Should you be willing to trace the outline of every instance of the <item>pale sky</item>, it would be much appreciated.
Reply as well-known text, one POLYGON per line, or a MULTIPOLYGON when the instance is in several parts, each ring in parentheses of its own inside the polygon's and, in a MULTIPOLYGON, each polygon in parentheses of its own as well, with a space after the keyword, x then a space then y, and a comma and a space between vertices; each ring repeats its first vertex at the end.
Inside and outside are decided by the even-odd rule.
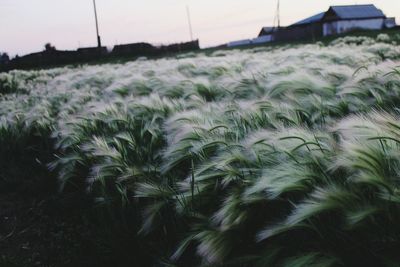
MULTIPOLYGON (((103 44, 110 47, 116 44, 139 42, 147 42, 155 44, 164 44, 188 41, 190 38, 186 13, 186 4, 190 7, 194 37, 199 39, 201 47, 206 47, 241 39, 256 37, 262 26, 268 26, 272 25, 275 13, 277 0, 144 0, 140 1, 130 0, 97 0, 100 32, 103 44)), ((0 51, 8 52, 12 56, 16 54, 22 55, 28 53, 43 50, 45 42, 50 42, 58 49, 75 49, 79 47, 96 46, 96 36, 92 0, 0 0, 0 51)), ((314 14, 327 10, 330 5, 359 4, 374 4, 384 12, 387 16, 396 17, 400 24, 400 0, 367 0, 363 1, 347 0, 281 0, 281 25, 287 25, 314 14)))

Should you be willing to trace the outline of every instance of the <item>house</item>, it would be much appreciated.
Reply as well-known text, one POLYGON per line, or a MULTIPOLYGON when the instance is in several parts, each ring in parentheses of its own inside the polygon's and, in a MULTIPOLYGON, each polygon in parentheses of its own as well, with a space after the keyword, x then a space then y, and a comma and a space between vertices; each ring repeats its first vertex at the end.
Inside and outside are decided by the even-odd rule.
POLYGON ((273 33, 278 29, 274 27, 263 27, 260 32, 257 38, 253 39, 253 42, 257 44, 258 43, 268 42, 273 41, 273 33))
POLYGON ((253 42, 249 39, 244 39, 242 40, 232 41, 228 43, 227 42, 227 47, 231 48, 232 47, 236 47, 240 46, 251 45, 252 43, 253 42))
POLYGON ((397 26, 396 21, 394 17, 389 17, 391 18, 387 18, 385 22, 385 28, 391 29, 389 28, 395 28, 397 26))
POLYGON ((274 27, 263 27, 260 32, 258 36, 259 37, 265 36, 272 35, 272 33, 277 29, 274 27))
POLYGON ((387 18, 384 13, 373 5, 357 5, 353 6, 334 6, 330 7, 328 11, 324 15, 322 19, 323 35, 324 36, 339 34, 347 32, 356 29, 375 30, 379 30, 385 28, 385 22, 387 18))
POLYGON ((258 44, 267 43, 273 41, 273 34, 277 29, 278 28, 270 27, 263 27, 258 36, 258 37, 251 39, 244 39, 242 40, 232 41, 226 44, 226 47, 232 48, 233 47, 245 46, 247 45, 258 44))
POLYGON ((251 40, 252 44, 258 44, 267 43, 273 41, 273 34, 268 34, 270 35, 266 35, 260 36, 251 40))
POLYGON ((287 27, 283 27, 276 31, 273 36, 273 40, 278 41, 288 41, 301 40, 314 39, 322 36, 322 20, 326 12, 321 13, 317 14, 310 17, 297 22, 287 27))
POLYGON ((325 12, 319 13, 288 26, 280 28, 274 32, 268 31, 269 27, 265 27, 261 31, 258 37, 263 36, 271 35, 271 41, 282 41, 305 40, 312 40, 320 37, 345 33, 356 29, 369 30, 378 30, 386 28, 392 28, 396 26, 395 18, 387 18, 383 12, 374 5, 369 4, 367 5, 358 5, 332 6, 325 12))

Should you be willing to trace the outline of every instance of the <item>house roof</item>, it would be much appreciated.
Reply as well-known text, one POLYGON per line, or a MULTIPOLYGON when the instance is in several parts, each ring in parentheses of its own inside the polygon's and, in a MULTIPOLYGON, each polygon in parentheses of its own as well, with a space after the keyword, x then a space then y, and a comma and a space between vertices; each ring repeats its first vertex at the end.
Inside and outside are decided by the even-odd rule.
POLYGON ((268 32, 273 31, 274 27, 263 27, 262 30, 266 32, 268 32))
POLYGON ((260 37, 261 36, 268 35, 272 33, 274 33, 272 32, 276 29, 273 27, 263 27, 260 32, 258 36, 260 37))
MULTIPOLYGON (((317 14, 297 22, 288 27, 305 25, 323 21, 325 20, 330 20, 333 18, 326 18, 327 14, 331 13, 333 12, 335 16, 332 20, 340 19, 338 20, 355 19, 383 18, 386 18, 385 14, 373 4, 369 4, 365 5, 354 5, 332 6, 329 7, 328 11, 319 13, 317 14)), ((260 36, 271 34, 275 28, 271 27, 263 27, 259 35, 260 36)))
POLYGON ((325 14, 325 12, 323 12, 318 14, 317 14, 302 20, 295 23, 291 25, 291 26, 307 24, 316 22, 321 21, 325 14))
POLYGON ((370 18, 385 17, 384 13, 379 9, 374 6, 376 5, 370 4, 367 5, 359 5, 337 6, 331 6, 328 11, 328 13, 331 9, 340 19, 353 19, 370 18))
POLYGON ((322 20, 328 12, 334 12, 339 19, 353 19, 376 18, 386 17, 382 11, 372 4, 366 5, 357 5, 335 6, 331 6, 327 12, 323 12, 312 16, 297 22, 289 26, 296 26, 318 22, 322 20))

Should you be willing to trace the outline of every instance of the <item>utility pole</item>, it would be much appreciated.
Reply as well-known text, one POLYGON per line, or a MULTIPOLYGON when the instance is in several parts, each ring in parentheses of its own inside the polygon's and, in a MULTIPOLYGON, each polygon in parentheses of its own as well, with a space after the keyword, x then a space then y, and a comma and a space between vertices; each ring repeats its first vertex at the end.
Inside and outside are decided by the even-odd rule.
POLYGON ((277 5, 276 12, 274 17, 273 26, 273 31, 279 30, 280 28, 280 0, 277 0, 277 5))
POLYGON ((97 42, 99 49, 101 46, 101 39, 99 33, 98 20, 97 15, 96 0, 93 0, 94 11, 95 17, 96 28, 97 42))
POLYGON ((277 9, 277 14, 278 26, 278 30, 280 27, 280 0, 278 0, 277 9))
POLYGON ((190 6, 186 5, 186 10, 188 22, 189 29, 191 41, 193 41, 193 33, 192 28, 191 17, 189 7, 190 6))

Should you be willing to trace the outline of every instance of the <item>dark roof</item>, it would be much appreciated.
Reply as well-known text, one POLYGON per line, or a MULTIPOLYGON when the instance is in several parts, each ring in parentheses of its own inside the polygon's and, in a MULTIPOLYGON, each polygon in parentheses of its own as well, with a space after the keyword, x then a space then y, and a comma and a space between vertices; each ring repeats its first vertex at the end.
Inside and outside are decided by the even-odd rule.
POLYGON ((289 26, 296 26, 318 22, 323 20, 324 16, 329 12, 334 12, 339 19, 351 19, 382 18, 386 17, 383 12, 372 4, 366 5, 357 5, 335 6, 331 6, 327 12, 323 12, 307 18, 297 22, 289 26))
POLYGON ((265 33, 265 34, 273 32, 275 28, 273 27, 264 27, 260 30, 265 33))
POLYGON ((274 29, 274 27, 264 27, 261 29, 265 32, 272 32, 274 29))
POLYGON ((263 27, 260 32, 259 35, 260 36, 271 34, 275 29, 274 27, 263 27))
MULTIPOLYGON (((352 5, 334 6, 330 6, 328 11, 317 14, 297 22, 289 26, 290 27, 310 24, 318 22, 323 21, 326 15, 333 12, 337 16, 334 19, 344 20, 349 19, 357 19, 380 18, 386 18, 385 14, 373 4, 368 4, 366 5, 352 5)), ((268 27, 263 27, 259 35, 259 36, 266 35, 272 33, 274 28, 268 27)), ((332 18, 327 18, 328 20, 332 18)))
POLYGON ((307 24, 316 22, 321 21, 325 14, 325 12, 324 12, 317 14, 313 16, 307 18, 297 22, 291 25, 291 26, 307 24))
POLYGON ((385 17, 384 13, 379 9, 374 6, 376 5, 370 4, 368 5, 359 5, 337 6, 331 6, 328 12, 332 10, 340 19, 353 19, 374 18, 378 18, 385 17))

